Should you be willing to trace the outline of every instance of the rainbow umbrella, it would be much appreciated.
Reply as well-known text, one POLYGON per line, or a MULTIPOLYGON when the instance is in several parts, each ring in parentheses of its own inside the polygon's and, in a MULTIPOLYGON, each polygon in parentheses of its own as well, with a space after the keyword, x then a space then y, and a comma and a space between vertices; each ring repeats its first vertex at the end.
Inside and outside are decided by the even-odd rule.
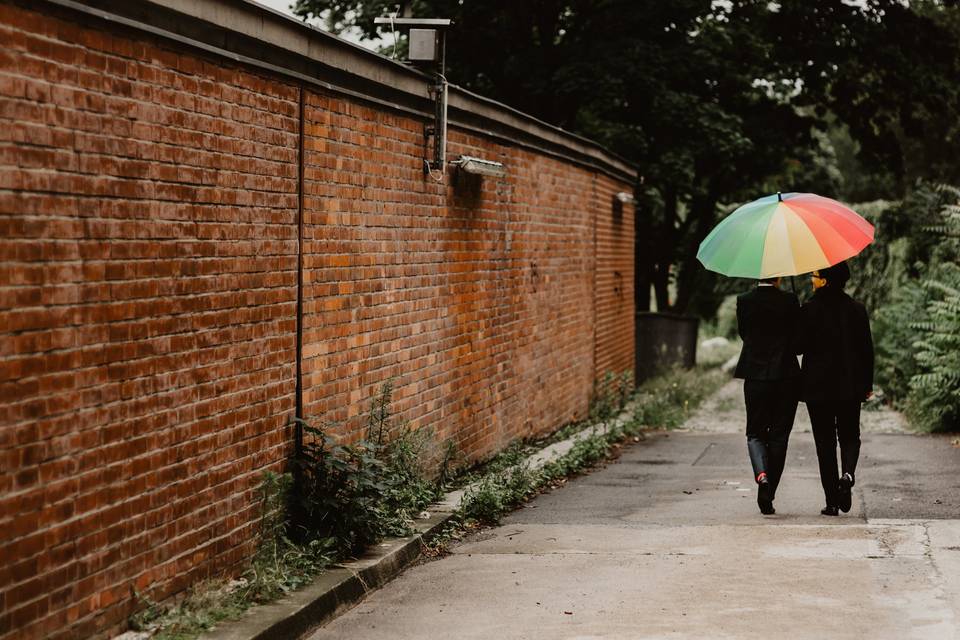
POLYGON ((779 193, 758 199, 740 207, 716 226, 700 245, 697 257, 707 269, 729 276, 757 279, 801 274, 828 267, 858 254, 874 240, 874 227, 855 212, 837 201, 810 193, 779 193))

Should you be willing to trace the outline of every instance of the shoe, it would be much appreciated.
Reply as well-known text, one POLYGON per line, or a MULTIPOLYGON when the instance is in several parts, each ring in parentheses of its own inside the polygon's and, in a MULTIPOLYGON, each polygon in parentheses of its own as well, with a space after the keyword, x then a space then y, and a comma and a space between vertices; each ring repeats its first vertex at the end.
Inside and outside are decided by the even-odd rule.
POLYGON ((848 473, 844 473, 840 479, 838 485, 838 506, 840 510, 845 513, 850 511, 852 503, 852 497, 851 490, 854 483, 852 476, 848 473))
POLYGON ((764 474, 758 481, 758 495, 757 500, 758 506, 762 514, 767 515, 771 515, 775 513, 775 510, 772 503, 772 487, 764 474))
POLYGON ((839 515, 837 506, 827 505, 821 510, 820 514, 827 516, 837 516, 839 515))

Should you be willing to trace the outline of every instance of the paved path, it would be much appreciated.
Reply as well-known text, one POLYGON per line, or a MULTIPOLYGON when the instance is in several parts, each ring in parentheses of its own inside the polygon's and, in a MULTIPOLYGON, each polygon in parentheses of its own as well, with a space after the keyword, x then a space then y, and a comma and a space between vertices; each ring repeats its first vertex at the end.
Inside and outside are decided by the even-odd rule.
POLYGON ((681 431, 657 434, 628 449, 618 462, 541 496, 507 518, 502 526, 482 532, 455 548, 452 556, 417 566, 314 634, 311 640, 342 639, 631 639, 742 638, 938 640, 960 638, 960 451, 949 438, 908 434, 895 413, 864 414, 863 453, 852 513, 837 518, 820 517, 821 495, 811 434, 804 432, 805 408, 801 406, 775 516, 761 516, 757 511, 742 430, 742 396, 737 381, 721 390, 681 431))

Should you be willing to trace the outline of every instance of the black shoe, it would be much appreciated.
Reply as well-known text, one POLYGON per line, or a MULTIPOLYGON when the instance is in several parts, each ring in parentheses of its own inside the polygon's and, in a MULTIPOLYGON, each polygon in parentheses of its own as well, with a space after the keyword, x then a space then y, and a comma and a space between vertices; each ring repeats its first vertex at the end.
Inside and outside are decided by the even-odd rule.
POLYGON ((848 473, 844 473, 840 479, 838 485, 838 506, 840 510, 845 513, 850 511, 852 503, 852 497, 851 490, 854 483, 852 476, 848 473))
POLYGON ((820 514, 827 516, 837 516, 839 515, 837 506, 827 505, 821 510, 820 514))
POLYGON ((772 503, 772 488, 765 476, 758 483, 758 495, 757 500, 758 506, 762 514, 767 515, 771 515, 775 513, 775 510, 772 503))

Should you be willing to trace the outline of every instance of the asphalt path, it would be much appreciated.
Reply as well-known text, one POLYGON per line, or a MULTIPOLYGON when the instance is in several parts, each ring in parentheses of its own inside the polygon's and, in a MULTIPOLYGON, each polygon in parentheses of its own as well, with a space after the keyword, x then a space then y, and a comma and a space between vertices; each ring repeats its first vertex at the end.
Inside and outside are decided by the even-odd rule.
POLYGON ((314 634, 311 639, 385 640, 466 638, 591 639, 781 638, 960 639, 960 450, 951 437, 911 434, 897 414, 887 411, 864 412, 862 453, 852 512, 833 518, 819 515, 823 500, 806 410, 801 404, 773 517, 759 514, 745 445, 741 386, 735 380, 721 390, 680 431, 656 432, 625 450, 617 461, 539 497, 506 518, 502 526, 482 531, 455 547, 449 557, 417 565, 314 634))

